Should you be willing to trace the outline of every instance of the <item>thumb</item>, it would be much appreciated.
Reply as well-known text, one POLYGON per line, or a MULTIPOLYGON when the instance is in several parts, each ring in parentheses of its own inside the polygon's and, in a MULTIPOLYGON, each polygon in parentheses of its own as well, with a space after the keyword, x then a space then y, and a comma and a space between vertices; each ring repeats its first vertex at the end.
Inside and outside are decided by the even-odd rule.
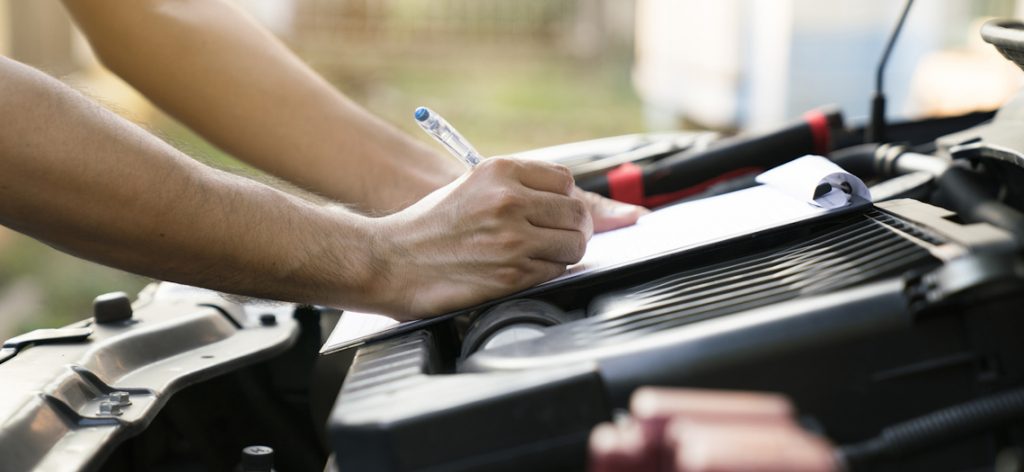
POLYGON ((609 199, 597 194, 577 189, 578 195, 587 205, 592 217, 595 233, 607 231, 635 224, 640 217, 651 212, 643 207, 609 199))

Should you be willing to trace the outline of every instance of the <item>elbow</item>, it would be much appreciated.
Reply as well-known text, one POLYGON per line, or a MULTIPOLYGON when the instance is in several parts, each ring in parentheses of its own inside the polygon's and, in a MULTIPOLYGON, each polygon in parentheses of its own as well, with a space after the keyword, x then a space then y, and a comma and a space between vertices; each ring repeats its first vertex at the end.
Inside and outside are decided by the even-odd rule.
POLYGON ((147 39, 147 32, 156 25, 155 21, 168 0, 142 0, 127 2, 116 0, 96 0, 88 2, 65 0, 63 4, 76 25, 86 39, 99 63, 121 77, 135 52, 144 50, 147 39))

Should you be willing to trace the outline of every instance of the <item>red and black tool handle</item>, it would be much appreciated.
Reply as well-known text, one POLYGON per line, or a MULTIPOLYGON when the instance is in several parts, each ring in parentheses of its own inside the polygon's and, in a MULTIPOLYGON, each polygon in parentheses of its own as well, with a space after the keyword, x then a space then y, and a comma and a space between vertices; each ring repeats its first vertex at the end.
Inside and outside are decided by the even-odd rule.
POLYGON ((663 205, 683 198, 701 193, 718 183, 765 170, 806 154, 826 154, 831 150, 835 135, 843 126, 842 114, 837 110, 814 110, 804 114, 800 121, 772 132, 751 136, 739 136, 721 140, 698 152, 682 151, 642 167, 632 163, 626 163, 604 174, 576 182, 582 188, 621 201, 651 207, 663 205))

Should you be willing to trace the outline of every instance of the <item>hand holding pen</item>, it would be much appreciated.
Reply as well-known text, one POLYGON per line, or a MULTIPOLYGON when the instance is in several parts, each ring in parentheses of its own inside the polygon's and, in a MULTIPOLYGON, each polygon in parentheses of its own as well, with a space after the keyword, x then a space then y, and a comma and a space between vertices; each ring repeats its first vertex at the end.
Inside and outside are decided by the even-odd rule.
POLYGON ((502 157, 483 158, 448 122, 429 109, 419 108, 414 115, 421 127, 470 168, 464 175, 402 211, 375 220, 380 226, 374 237, 381 268, 372 296, 380 311, 395 314, 398 319, 421 318, 476 304, 528 288, 562 274, 567 266, 581 260, 594 227, 591 214, 602 215, 605 228, 633 224, 644 209, 610 201, 577 189, 569 169, 561 165, 545 162, 502 157), (601 209, 610 209, 608 217, 601 209))
POLYGON ((484 159, 445 121, 427 109, 417 115, 417 121, 472 169, 451 183, 437 190, 400 212, 374 219, 373 256, 378 258, 379 274, 368 297, 374 310, 395 315, 399 319, 421 318, 469 306, 519 291, 561 275, 567 266, 581 259, 592 231, 592 222, 584 202, 573 196, 575 185, 570 171, 565 166, 544 162, 498 157, 484 159))

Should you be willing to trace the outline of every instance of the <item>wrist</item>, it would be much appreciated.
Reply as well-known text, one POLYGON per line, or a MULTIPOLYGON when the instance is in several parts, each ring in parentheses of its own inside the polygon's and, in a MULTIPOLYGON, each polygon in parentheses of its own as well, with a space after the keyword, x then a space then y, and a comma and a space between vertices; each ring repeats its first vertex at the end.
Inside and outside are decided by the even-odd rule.
POLYGON ((401 292, 398 288, 396 266, 399 259, 395 245, 387 235, 386 217, 368 217, 360 216, 361 241, 360 250, 360 273, 357 279, 357 294, 359 309, 369 312, 391 315, 395 312, 395 300, 401 292))
POLYGON ((375 233, 373 219, 350 211, 339 205, 327 205, 319 208, 315 216, 316 225, 305 232, 310 240, 302 257, 303 261, 291 282, 303 284, 311 302, 356 310, 373 310, 372 301, 382 261, 375 254, 372 241, 375 233))
POLYGON ((399 213, 386 216, 366 219, 363 228, 366 232, 363 241, 365 271, 359 289, 360 301, 366 311, 388 315, 399 319, 408 312, 411 304, 407 297, 416 291, 407 277, 403 277, 403 260, 405 270, 413 258, 399 242, 400 238, 395 234, 396 222, 404 218, 399 213))

